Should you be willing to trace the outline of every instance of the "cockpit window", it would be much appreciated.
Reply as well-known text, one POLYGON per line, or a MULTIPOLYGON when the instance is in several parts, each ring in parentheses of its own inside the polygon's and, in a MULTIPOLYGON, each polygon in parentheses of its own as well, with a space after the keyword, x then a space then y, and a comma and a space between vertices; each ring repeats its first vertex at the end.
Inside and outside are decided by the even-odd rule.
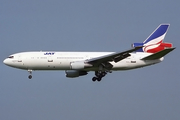
POLYGON ((14 58, 14 56, 10 56, 7 58, 12 58, 10 59, 14 58))

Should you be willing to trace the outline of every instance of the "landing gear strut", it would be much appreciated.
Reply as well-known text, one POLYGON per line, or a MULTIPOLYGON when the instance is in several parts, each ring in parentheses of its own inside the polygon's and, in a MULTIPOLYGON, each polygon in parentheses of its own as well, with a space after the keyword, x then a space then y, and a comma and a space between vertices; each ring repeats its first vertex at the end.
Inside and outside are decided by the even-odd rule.
POLYGON ((30 79, 32 79, 32 70, 28 70, 28 71, 30 75, 27 77, 30 79))

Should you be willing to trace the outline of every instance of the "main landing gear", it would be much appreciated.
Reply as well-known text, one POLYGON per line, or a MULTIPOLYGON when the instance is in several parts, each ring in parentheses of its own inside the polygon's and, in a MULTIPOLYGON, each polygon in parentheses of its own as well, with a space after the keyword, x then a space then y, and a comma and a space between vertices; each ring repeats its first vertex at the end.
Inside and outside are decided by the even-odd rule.
POLYGON ((28 70, 28 71, 30 75, 27 77, 30 79, 32 79, 32 70, 28 70))
POLYGON ((95 71, 95 77, 92 78, 92 81, 97 81, 95 80, 100 81, 101 81, 102 77, 103 77, 108 73, 104 71, 95 71))

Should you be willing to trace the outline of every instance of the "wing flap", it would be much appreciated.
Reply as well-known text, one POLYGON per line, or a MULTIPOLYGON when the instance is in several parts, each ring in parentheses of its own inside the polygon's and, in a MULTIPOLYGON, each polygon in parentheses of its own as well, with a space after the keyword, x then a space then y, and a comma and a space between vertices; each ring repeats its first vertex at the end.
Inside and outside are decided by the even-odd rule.
POLYGON ((150 55, 141 59, 142 60, 153 60, 162 58, 164 56, 175 49, 176 48, 167 48, 161 51, 150 55))

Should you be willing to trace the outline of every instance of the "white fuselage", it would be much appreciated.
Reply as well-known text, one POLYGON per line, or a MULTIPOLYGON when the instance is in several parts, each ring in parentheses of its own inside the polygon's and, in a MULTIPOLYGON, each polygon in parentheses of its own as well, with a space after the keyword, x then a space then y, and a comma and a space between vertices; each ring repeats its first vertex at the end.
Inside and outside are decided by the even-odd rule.
MULTIPOLYGON (((46 52, 42 51, 44 52, 23 52, 14 54, 4 60, 4 63, 9 66, 21 69, 30 70, 71 70, 71 63, 73 62, 82 61, 98 57, 114 53, 112 52, 52 52, 50 51, 46 52)), ((125 70, 137 68, 146 66, 154 64, 162 61, 164 59, 163 58, 155 60, 140 60, 143 58, 151 54, 152 53, 135 52, 134 53, 130 53, 131 56, 124 59, 116 63, 114 62, 110 62, 113 66, 112 70, 125 70)), ((89 71, 95 71, 99 70, 99 68, 91 67, 90 68, 86 68, 82 70, 89 71)))

